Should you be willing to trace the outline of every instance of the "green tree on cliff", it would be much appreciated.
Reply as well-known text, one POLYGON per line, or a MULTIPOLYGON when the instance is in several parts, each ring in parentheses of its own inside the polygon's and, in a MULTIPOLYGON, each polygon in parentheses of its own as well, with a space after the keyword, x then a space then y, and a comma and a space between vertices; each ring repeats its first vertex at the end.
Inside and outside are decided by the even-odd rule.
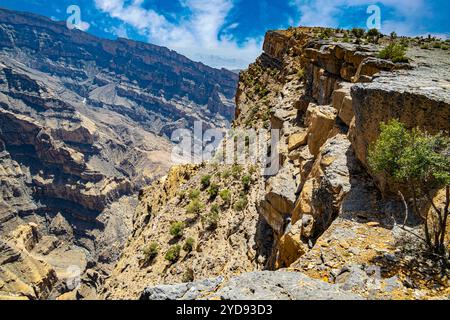
MULTIPOLYGON (((386 124, 382 123, 380 127, 381 133, 377 141, 370 146, 368 158, 369 165, 376 174, 383 174, 389 179, 397 183, 406 185, 412 197, 414 212, 423 219, 425 236, 424 240, 432 252, 439 255, 446 254, 445 237, 449 213, 450 193, 450 141, 449 137, 441 134, 431 135, 418 129, 407 130, 404 125, 397 120, 392 120, 386 124), (445 202, 440 208, 435 203, 432 194, 445 187, 445 202), (432 210, 419 210, 419 201, 424 201, 431 206, 432 210)), ((399 193, 402 198, 408 212, 407 203, 399 189, 399 193)))
POLYGON ((367 35, 372 43, 377 44, 379 40, 382 35, 376 28, 371 28, 373 29, 368 30, 367 35))

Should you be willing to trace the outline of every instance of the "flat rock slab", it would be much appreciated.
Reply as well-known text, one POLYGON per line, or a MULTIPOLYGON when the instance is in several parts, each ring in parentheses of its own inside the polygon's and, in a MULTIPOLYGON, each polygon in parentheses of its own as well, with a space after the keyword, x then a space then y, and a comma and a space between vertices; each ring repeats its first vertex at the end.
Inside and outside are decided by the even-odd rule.
POLYGON ((239 276, 234 277, 225 283, 221 277, 211 280, 206 280, 185 284, 165 285, 146 288, 140 299, 157 300, 173 300, 178 299, 185 300, 202 299, 225 300, 359 300, 363 299, 361 296, 344 291, 337 286, 318 280, 310 278, 302 273, 281 271, 262 271, 258 272, 245 273, 239 276))

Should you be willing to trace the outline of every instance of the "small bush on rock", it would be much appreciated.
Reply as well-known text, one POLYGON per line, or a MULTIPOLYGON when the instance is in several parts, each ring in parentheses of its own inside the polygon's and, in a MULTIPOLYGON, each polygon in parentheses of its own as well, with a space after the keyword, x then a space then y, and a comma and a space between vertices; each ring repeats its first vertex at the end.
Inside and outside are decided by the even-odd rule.
POLYGON ((231 200, 231 192, 227 189, 221 190, 219 194, 221 198, 224 202, 224 203, 229 204, 231 200))
POLYGON ((166 252, 165 259, 171 263, 173 264, 174 263, 179 260, 181 248, 180 245, 176 245, 174 246, 173 246, 166 252))
POLYGON ((239 211, 243 211, 247 206, 248 202, 246 198, 242 196, 236 201, 236 202, 233 207, 234 210, 239 211))
POLYGON ((194 189, 190 191, 189 194, 189 199, 191 199, 191 200, 199 198, 200 194, 200 191, 195 189, 194 189))
POLYGON ((379 58, 384 59, 390 60, 395 63, 402 62, 407 62, 409 61, 407 57, 405 56, 406 52, 406 47, 401 44, 397 43, 392 43, 387 46, 383 49, 382 49, 378 55, 379 58))
POLYGON ((234 164, 232 167, 231 172, 233 176, 233 178, 238 179, 240 178, 241 174, 243 169, 241 165, 237 164, 234 164))
POLYGON ((243 189, 246 191, 248 191, 250 189, 251 181, 251 176, 247 175, 246 175, 243 177, 242 178, 243 189))
POLYGON ((230 177, 231 173, 229 170, 225 170, 221 175, 222 179, 228 179, 230 177))
POLYGON ((217 184, 213 183, 212 183, 209 188, 207 192, 209 196, 210 199, 213 200, 216 198, 219 192, 219 186, 217 184))
POLYGON ((201 203, 199 199, 194 199, 190 201, 186 208, 186 212, 189 214, 200 214, 203 209, 203 205, 201 203))
POLYGON ((193 238, 189 237, 190 238, 187 238, 184 244, 183 249, 183 250, 187 252, 191 252, 192 251, 194 246, 194 242, 195 242, 193 238))
MULTIPOLYGON (((381 131, 379 138, 369 149, 368 160, 370 167, 375 173, 382 174, 397 183, 403 184, 405 188, 409 189, 413 199, 413 211, 422 218, 424 225, 425 242, 432 252, 442 256, 446 254, 446 230, 449 213, 450 193, 450 159, 449 155, 450 145, 450 138, 441 134, 431 135, 418 129, 407 130, 403 124, 396 120, 392 120, 386 124, 382 123, 380 127, 381 131), (444 188, 446 201, 442 208, 438 208, 433 199, 433 190, 444 188), (431 210, 419 210, 418 201, 427 203, 431 210)), ((408 205, 402 193, 399 189, 398 191, 403 201, 408 213, 408 205)))
POLYGON ((206 175, 201 178, 201 185, 203 190, 204 190, 209 187, 209 186, 211 182, 211 175, 206 175))
POLYGON ((379 38, 383 35, 375 28, 371 28, 373 29, 368 30, 367 35, 371 41, 372 43, 377 44, 379 40, 379 38))
POLYGON ((152 261, 158 254, 159 250, 158 244, 155 242, 153 242, 148 245, 148 246, 144 248, 143 252, 144 256, 144 259, 148 262, 152 261))
POLYGON ((352 34, 358 39, 363 38, 365 34, 365 33, 364 29, 360 28, 353 28, 351 31, 352 34))
POLYGON ((215 204, 215 205, 212 206, 210 211, 204 218, 204 222, 206 225, 208 229, 216 229, 218 226, 219 220, 219 216, 220 210, 219 206, 215 204))
POLYGON ((170 233, 173 237, 178 238, 179 238, 183 235, 185 227, 185 223, 183 222, 174 222, 173 224, 172 222, 170 229, 170 233))

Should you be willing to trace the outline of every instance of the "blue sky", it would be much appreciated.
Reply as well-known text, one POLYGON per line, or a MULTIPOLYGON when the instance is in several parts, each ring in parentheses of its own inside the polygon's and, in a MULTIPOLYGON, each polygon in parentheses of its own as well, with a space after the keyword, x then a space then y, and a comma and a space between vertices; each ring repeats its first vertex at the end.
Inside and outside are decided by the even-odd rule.
POLYGON ((286 28, 292 25, 324 26, 345 28, 358 27, 366 27, 366 20, 371 15, 366 12, 369 5, 376 4, 381 8, 381 29, 384 34, 394 31, 402 35, 425 35, 429 33, 443 37, 450 36, 450 25, 448 15, 450 11, 450 2, 446 0, 383 0, 379 1, 357 0, 1 0, 0 6, 23 11, 29 11, 44 15, 56 20, 66 20, 69 16, 66 9, 71 5, 78 5, 81 10, 81 19, 85 22, 79 25, 88 32, 99 36, 113 39, 119 36, 165 46, 175 50, 196 61, 201 61, 214 67, 243 68, 260 54, 265 31, 271 29, 286 28))

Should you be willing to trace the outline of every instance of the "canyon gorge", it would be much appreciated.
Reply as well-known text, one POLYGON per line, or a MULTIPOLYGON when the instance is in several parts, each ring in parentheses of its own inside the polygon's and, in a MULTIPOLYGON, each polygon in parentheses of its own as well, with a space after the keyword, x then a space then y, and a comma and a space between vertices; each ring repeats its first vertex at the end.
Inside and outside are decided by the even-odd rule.
MULTIPOLYGON (((424 38, 381 39, 378 44, 354 36, 348 30, 300 27, 266 32, 262 55, 238 75, 225 69, 217 70, 192 61, 168 49, 123 39, 115 41, 99 39, 45 18, 0 9, 0 299, 172 299, 448 299, 450 294, 449 271, 445 264, 420 253, 421 244, 410 233, 421 233, 423 223, 413 215, 405 216, 405 207, 391 181, 371 170, 368 161, 369 146, 380 136, 380 124, 397 118, 409 129, 418 127, 432 134, 442 132, 448 137, 450 126, 450 75, 448 50, 424 47, 424 38), (206 128, 230 129, 227 139, 235 139, 239 131, 264 129, 280 131, 276 160, 280 169, 273 175, 264 175, 264 164, 250 159, 241 164, 224 164, 219 157, 200 164, 171 165, 171 133, 177 128, 192 128, 194 121, 203 121, 206 128), (406 41, 408 62, 380 58, 380 51, 394 41, 406 41), (74 266, 78 275, 76 286, 72 284, 74 266)), ((438 189, 432 194, 436 204, 445 206, 445 191, 438 189)), ((421 206, 421 212, 432 208, 421 206)))

